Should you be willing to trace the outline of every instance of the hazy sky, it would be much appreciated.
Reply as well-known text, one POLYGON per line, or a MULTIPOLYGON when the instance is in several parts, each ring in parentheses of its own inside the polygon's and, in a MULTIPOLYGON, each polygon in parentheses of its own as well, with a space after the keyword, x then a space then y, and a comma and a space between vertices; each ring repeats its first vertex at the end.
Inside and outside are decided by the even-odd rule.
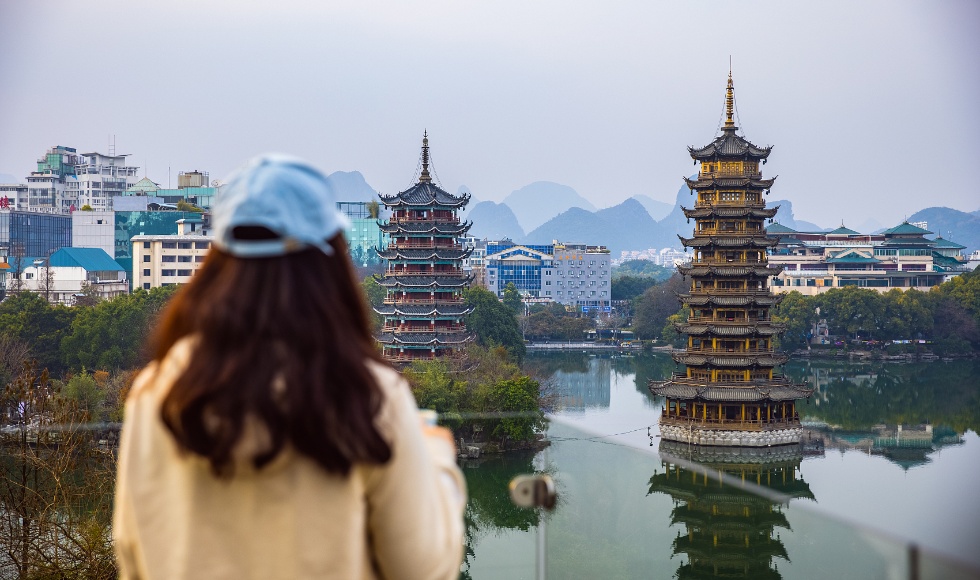
POLYGON ((891 226, 923 207, 940 205, 971 212, 980 208, 975 178, 980 146, 980 1, 962 0, 669 2, 454 0, 424 2, 180 1, 4 1, 0 2, 0 172, 25 177, 48 147, 58 144, 107 153, 108 136, 156 181, 167 185, 167 171, 206 170, 219 179, 252 154, 273 150, 303 155, 327 171, 359 169, 374 188, 390 194, 411 185, 423 129, 429 130, 435 171, 446 190, 468 185, 478 198, 498 200, 532 181, 547 180, 570 185, 599 207, 611 206, 636 193, 672 202, 683 176, 694 171, 685 146, 708 144, 719 126, 729 62, 732 57, 740 126, 752 142, 776 146, 763 172, 779 176, 771 196, 792 200, 797 217, 826 226, 857 225, 872 217, 891 226))

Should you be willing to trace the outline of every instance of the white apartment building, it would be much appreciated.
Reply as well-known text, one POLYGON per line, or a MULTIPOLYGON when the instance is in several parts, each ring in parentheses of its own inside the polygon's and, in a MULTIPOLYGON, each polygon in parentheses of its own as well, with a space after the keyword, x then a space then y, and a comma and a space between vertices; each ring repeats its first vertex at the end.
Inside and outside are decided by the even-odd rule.
POLYGON ((210 247, 212 237, 203 231, 203 221, 188 219, 178 220, 178 235, 140 235, 132 237, 133 275, 133 288, 149 289, 164 286, 187 283, 200 267, 210 247))
POLYGON ((18 211, 26 211, 28 208, 28 186, 25 184, 0 184, 0 209, 8 209, 18 211))
POLYGON ((111 210, 112 197, 120 195, 138 181, 138 167, 126 165, 126 155, 106 155, 99 153, 85 153, 78 156, 78 163, 75 167, 78 183, 77 209, 87 205, 94 210, 99 211, 111 210))
POLYGON ((37 170, 27 177, 28 187, 27 207, 17 208, 38 212, 68 213, 74 205, 77 209, 79 183, 74 170, 80 158, 73 147, 56 146, 49 149, 37 162, 37 170))

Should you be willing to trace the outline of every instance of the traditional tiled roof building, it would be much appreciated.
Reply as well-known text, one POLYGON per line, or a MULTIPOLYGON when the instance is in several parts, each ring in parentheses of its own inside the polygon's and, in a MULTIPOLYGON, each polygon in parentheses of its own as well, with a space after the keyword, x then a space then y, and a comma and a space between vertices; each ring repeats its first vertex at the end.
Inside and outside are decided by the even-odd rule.
POLYGON ((379 339, 386 359, 397 362, 436 358, 460 349, 472 337, 466 332, 464 317, 471 312, 464 302, 462 293, 473 279, 462 270, 462 262, 470 253, 460 242, 472 224, 460 220, 456 213, 469 202, 470 194, 452 195, 434 184, 429 171, 429 145, 425 134, 422 149, 422 169, 418 182, 412 187, 395 195, 379 197, 383 204, 393 212, 390 219, 379 227, 391 238, 387 248, 378 250, 379 256, 386 261, 385 275, 377 281, 388 291, 383 306, 375 309, 385 320, 379 339))
POLYGON ((787 359, 774 351, 773 340, 783 328, 771 320, 771 309, 780 301, 768 289, 768 279, 780 271, 767 264, 767 250, 777 242, 765 235, 764 221, 773 217, 778 208, 765 209, 764 197, 775 180, 762 178, 760 167, 770 154, 771 147, 759 148, 737 134, 733 116, 734 97, 732 80, 729 76, 726 98, 727 117, 720 136, 704 148, 688 148, 692 158, 702 166, 697 180, 685 180, 697 196, 694 209, 682 208, 686 216, 695 220, 694 237, 680 239, 684 246, 695 251, 691 262, 678 267, 680 273, 691 278, 690 292, 679 296, 682 303, 690 307, 690 318, 676 327, 688 337, 686 350, 672 356, 687 368, 664 381, 651 382, 651 392, 666 399, 659 428, 664 439, 705 445, 758 446, 798 443, 803 433, 794 402, 812 392, 773 371, 787 359))

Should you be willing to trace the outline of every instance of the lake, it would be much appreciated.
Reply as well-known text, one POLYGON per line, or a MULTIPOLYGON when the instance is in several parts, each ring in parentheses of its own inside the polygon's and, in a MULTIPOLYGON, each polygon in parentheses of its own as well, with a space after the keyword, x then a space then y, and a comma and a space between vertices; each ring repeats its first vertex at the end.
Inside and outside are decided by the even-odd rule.
POLYGON ((468 513, 469 546, 464 576, 475 578, 534 578, 539 549, 551 578, 724 577, 769 578, 907 578, 909 557, 918 560, 923 577, 972 577, 980 567, 976 537, 980 527, 980 495, 976 492, 980 465, 980 367, 977 361, 895 364, 834 361, 792 361, 783 368, 787 374, 816 388, 810 402, 798 404, 806 428, 804 445, 747 451, 701 448, 660 441, 657 422, 662 402, 649 393, 646 382, 666 376, 676 366, 667 354, 602 355, 579 353, 530 353, 526 366, 539 376, 548 377, 547 388, 555 389, 562 403, 547 430, 552 444, 544 451, 495 457, 464 465, 471 497, 468 513), (537 512, 511 506, 505 486, 514 475, 536 471, 551 473, 559 490, 559 506, 540 521, 537 512), (910 542, 923 549, 910 554, 910 542), (755 492, 774 495, 766 500, 755 492))

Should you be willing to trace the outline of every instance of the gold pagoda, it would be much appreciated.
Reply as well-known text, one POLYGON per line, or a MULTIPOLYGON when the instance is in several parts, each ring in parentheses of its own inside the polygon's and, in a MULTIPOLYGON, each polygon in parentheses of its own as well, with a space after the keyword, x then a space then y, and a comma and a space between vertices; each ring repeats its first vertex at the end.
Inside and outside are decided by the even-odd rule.
POLYGON ((813 391, 773 371, 788 358, 774 351, 773 340, 784 328, 771 320, 771 312, 781 299, 770 291, 767 280, 782 270, 767 263, 767 251, 779 241, 766 236, 764 222, 776 215, 778 207, 766 209, 764 199, 776 178, 764 179, 760 170, 773 148, 756 146, 738 134, 734 119, 734 93, 732 77, 729 73, 725 104, 726 118, 719 137, 704 147, 688 147, 689 154, 701 166, 697 179, 684 179, 697 198, 693 209, 681 207, 687 218, 696 220, 693 238, 679 238, 684 246, 693 250, 693 260, 678 267, 680 273, 691 280, 689 291, 678 298, 690 309, 689 319, 676 325, 678 332, 688 336, 686 350, 672 354, 675 361, 687 367, 666 380, 650 382, 651 393, 665 398, 660 425, 662 439, 703 445, 760 447, 799 443, 803 432, 795 405, 798 399, 807 398, 813 391))

